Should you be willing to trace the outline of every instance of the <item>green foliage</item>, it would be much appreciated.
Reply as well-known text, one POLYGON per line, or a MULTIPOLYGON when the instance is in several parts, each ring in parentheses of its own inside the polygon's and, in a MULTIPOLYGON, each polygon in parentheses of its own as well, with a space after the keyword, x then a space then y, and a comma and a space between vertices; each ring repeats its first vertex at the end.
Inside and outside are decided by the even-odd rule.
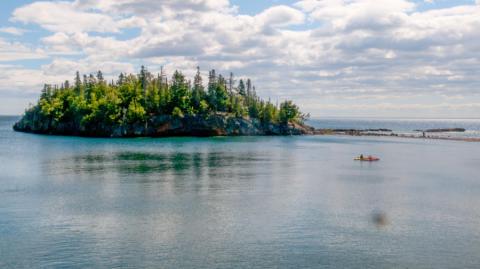
POLYGON ((53 125, 64 124, 75 127, 94 128, 98 126, 124 126, 125 124, 144 123, 153 116, 168 115, 181 118, 188 116, 224 113, 237 117, 247 117, 259 119, 265 125, 276 123, 286 124, 290 122, 301 122, 305 117, 292 101, 285 101, 278 107, 269 102, 262 101, 256 94, 255 88, 249 79, 245 80, 241 79, 237 86, 233 85, 233 73, 228 80, 213 70, 209 72, 207 90, 203 85, 199 67, 193 81, 193 85, 180 71, 176 71, 169 82, 163 73, 155 77, 143 67, 138 75, 120 73, 117 81, 108 83, 102 72, 98 71, 95 75, 83 75, 83 81, 78 71, 75 75, 73 86, 67 81, 60 87, 49 85, 44 86, 38 103, 27 110, 25 114, 29 119, 33 119, 53 125))
POLYGON ((296 105, 291 101, 287 100, 289 101, 284 101, 280 106, 279 117, 279 121, 284 124, 285 124, 292 121, 301 121, 301 113, 297 105, 296 105))
POLYGON ((181 109, 177 107, 175 107, 172 112, 172 116, 179 118, 183 118, 184 116, 184 115, 181 109))
POLYGON ((178 108, 183 112, 188 112, 190 108, 190 91, 186 82, 183 74, 177 71, 175 71, 175 72, 172 79, 172 84, 170 88, 170 90, 172 94, 172 104, 174 104, 176 108, 178 108))
POLYGON ((213 92, 213 94, 216 96, 212 99, 216 101, 215 102, 212 106, 216 108, 217 111, 222 112, 226 112, 229 104, 228 95, 227 91, 224 84, 217 83, 217 84, 213 92))
POLYGON ((206 95, 202 81, 203 81, 201 76, 199 67, 197 67, 197 72, 194 78, 194 83, 192 91, 191 99, 191 103, 194 109, 201 110, 201 103, 206 99, 206 95))
POLYGON ((140 122, 144 120, 146 114, 145 110, 141 104, 136 100, 133 100, 129 105, 126 113, 126 117, 128 122, 131 123, 140 122))
POLYGON ((205 100, 201 100, 200 103, 198 111, 201 114, 207 114, 209 111, 209 106, 207 101, 205 100))
POLYGON ((261 121, 266 125, 271 123, 275 123, 276 122, 278 118, 277 117, 278 112, 276 107, 272 104, 269 102, 268 102, 264 105, 262 105, 262 107, 260 117, 261 121))
POLYGON ((247 114, 246 111, 246 110, 243 104, 243 98, 240 96, 234 96, 232 99, 232 113, 237 117, 243 117, 247 114))

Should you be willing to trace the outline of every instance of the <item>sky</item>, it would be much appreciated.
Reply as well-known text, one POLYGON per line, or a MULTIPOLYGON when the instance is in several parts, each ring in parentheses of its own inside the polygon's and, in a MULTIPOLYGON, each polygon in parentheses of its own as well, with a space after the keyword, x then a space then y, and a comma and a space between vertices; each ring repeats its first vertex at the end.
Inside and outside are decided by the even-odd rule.
POLYGON ((292 100, 313 117, 480 118, 480 0, 261 0, 81 0, 49 1, 1 0, 0 5, 0 115, 20 115, 30 103, 35 103, 44 83, 59 84, 68 79, 72 81, 76 71, 88 74, 102 70, 107 79, 116 78, 121 72, 138 73, 140 66, 145 65, 151 73, 159 72, 162 67, 171 75, 179 69, 191 78, 199 65, 205 78, 210 68, 226 75, 233 71, 237 79, 248 77, 252 79, 260 96, 278 102, 287 99, 292 100))

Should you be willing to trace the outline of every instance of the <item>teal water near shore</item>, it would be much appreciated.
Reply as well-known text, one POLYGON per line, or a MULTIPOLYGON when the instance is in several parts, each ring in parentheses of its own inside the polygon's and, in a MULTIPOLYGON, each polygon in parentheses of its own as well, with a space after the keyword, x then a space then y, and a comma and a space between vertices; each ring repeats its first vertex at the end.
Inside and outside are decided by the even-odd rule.
POLYGON ((302 136, 298 137, 245 137, 104 139, 36 135, 13 132, 11 127, 18 117, 0 117, 0 268, 370 268, 480 268, 480 143, 449 141, 370 137, 302 136), (353 158, 360 153, 378 155, 382 161, 374 163, 354 162, 353 158), (374 216, 380 214, 385 221, 374 223, 374 216))

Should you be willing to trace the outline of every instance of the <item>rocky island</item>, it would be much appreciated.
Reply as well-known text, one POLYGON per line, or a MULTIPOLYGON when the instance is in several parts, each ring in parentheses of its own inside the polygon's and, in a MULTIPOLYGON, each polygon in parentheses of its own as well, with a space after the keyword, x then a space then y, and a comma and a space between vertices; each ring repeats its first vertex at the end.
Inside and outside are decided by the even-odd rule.
POLYGON ((304 122, 308 115, 303 114, 292 101, 285 101, 277 105, 259 98, 250 79, 235 81, 231 72, 229 78, 216 74, 215 69, 209 72, 208 83, 205 88, 199 67, 192 83, 180 71, 176 71, 169 82, 162 69, 161 74, 153 75, 143 65, 139 74, 121 74, 116 81, 106 81, 101 73, 80 76, 77 71, 73 85, 66 81, 60 85, 45 85, 37 104, 29 106, 22 118, 12 127, 17 131, 44 134, 104 137, 217 136, 250 135, 293 135, 312 134, 314 129, 308 126, 304 122))

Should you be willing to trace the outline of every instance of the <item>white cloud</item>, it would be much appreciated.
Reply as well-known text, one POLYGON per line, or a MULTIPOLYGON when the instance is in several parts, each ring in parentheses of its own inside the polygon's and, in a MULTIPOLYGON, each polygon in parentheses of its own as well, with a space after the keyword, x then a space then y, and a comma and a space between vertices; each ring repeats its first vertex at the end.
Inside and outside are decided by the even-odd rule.
POLYGON ((104 14, 89 12, 85 12, 79 9, 77 9, 69 2, 34 2, 34 3, 15 9, 12 15, 12 22, 33 23, 37 24, 50 31, 73 32, 89 31, 104 32, 118 32, 119 30, 113 18, 104 14))
POLYGON ((30 95, 35 96, 41 89, 45 83, 58 85, 66 80, 72 81, 77 70, 84 74, 95 74, 98 70, 102 70, 106 79, 116 79, 120 72, 129 72, 134 73, 136 71, 130 63, 117 62, 113 61, 102 61, 101 64, 97 60, 90 58, 75 61, 62 58, 55 58, 51 63, 43 65, 38 69, 32 68, 28 68, 18 65, 0 65, 0 95, 7 93, 12 96, 12 90, 16 90, 20 96, 30 95))
POLYGON ((265 10, 261 13, 256 16, 260 24, 270 26, 284 26, 300 24, 304 23, 305 17, 304 13, 303 13, 298 10, 287 6, 275 6, 265 10))
POLYGON ((41 59, 49 57, 44 50, 40 49, 31 48, 21 43, 17 42, 11 42, 4 40, 0 38, 0 62, 13 61, 23 60, 30 59, 41 59))
POLYGON ((0 93, 6 92, 15 89, 19 92, 19 95, 24 95, 34 93, 38 93, 44 83, 49 83, 53 84, 56 83, 60 83, 66 79, 70 78, 71 76, 67 77, 62 74, 46 75, 42 70, 30 68, 24 68, 20 66, 0 66, 0 71, 2 74, 0 77, 0 93))
POLYGON ((12 22, 36 24, 52 32, 43 38, 35 48, 16 42, 16 49, 9 48, 14 42, 4 41, 0 45, 0 57, 13 60, 37 56, 42 57, 55 56, 51 62, 42 66, 40 70, 47 80, 56 73, 65 75, 77 69, 84 72, 103 68, 109 72, 134 71, 132 67, 144 64, 154 71, 164 64, 168 70, 181 69, 191 75, 198 64, 204 69, 215 68, 224 73, 232 71, 240 75, 252 77, 264 97, 296 99, 308 108, 325 105, 317 100, 327 97, 340 104, 346 99, 359 100, 394 98, 399 106, 409 102, 409 96, 471 96, 477 94, 480 87, 480 55, 480 5, 459 5, 449 8, 419 11, 413 1, 391 0, 384 4, 374 0, 302 0, 290 6, 282 5, 272 6, 254 15, 241 14, 228 0, 149 1, 145 0, 78 0, 67 2, 36 2, 16 9, 12 15, 12 22))
POLYGON ((391 0, 384 4, 379 4, 379 2, 374 0, 365 0, 361 1, 357 0, 350 1, 330 0, 302 0, 294 5, 309 13, 310 19, 321 21, 327 24, 335 30, 351 30, 362 29, 375 30, 393 27, 406 23, 406 17, 405 13, 414 10, 415 4, 405 0, 391 0))
POLYGON ((0 27, 0 32, 6 33, 14 35, 19 36, 23 35, 26 31, 27 30, 15 27, 0 27))
POLYGON ((121 72, 134 73, 138 70, 133 69, 133 65, 129 63, 110 61, 101 61, 101 63, 94 58, 89 58, 75 61, 62 58, 55 58, 51 63, 41 66, 41 69, 45 75, 50 76, 50 75, 61 74, 71 80, 73 77, 75 72, 78 71, 83 74, 95 74, 99 69, 103 72, 106 77, 114 77, 118 76, 121 72))
POLYGON ((96 0, 76 0, 73 4, 74 7, 84 10, 96 9, 106 13, 112 13, 116 14, 121 13, 126 14, 151 15, 158 16, 158 14, 166 15, 164 13, 169 13, 173 15, 181 13, 194 11, 198 12, 215 11, 231 11, 235 9, 229 5, 229 0, 182 0, 184 1, 170 0, 155 1, 145 0, 122 0, 118 1, 114 0, 104 0, 100 1, 96 0))

